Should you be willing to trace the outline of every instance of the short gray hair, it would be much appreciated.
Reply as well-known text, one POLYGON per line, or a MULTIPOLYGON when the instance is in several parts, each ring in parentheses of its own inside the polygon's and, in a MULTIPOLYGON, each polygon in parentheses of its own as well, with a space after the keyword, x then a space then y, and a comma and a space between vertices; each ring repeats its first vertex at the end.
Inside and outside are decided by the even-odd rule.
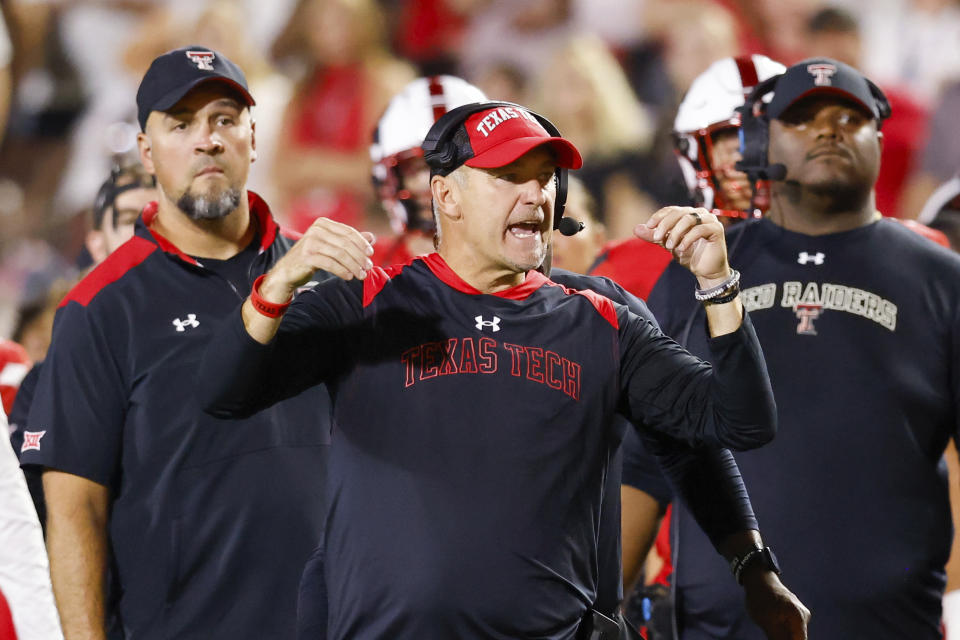
MULTIPOLYGON (((434 220, 435 228, 434 247, 439 249, 442 237, 439 210, 436 200, 432 199, 431 203, 434 220)), ((454 179, 459 186, 463 187, 467 184, 468 178, 468 172, 464 170, 464 165, 462 165, 446 176, 454 179)))

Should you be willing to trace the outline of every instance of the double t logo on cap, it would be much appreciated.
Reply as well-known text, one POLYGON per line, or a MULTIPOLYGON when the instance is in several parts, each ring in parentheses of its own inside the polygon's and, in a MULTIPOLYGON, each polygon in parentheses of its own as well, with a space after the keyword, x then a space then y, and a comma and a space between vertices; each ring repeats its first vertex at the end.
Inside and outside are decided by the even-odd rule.
POLYGON ((811 64, 807 66, 807 71, 814 76, 814 84, 817 86, 830 86, 832 83, 831 78, 837 71, 836 65, 825 63, 818 63, 816 64, 811 64))
POLYGON ((212 64, 216 54, 212 51, 201 51, 189 50, 184 53, 190 60, 196 64, 198 69, 202 70, 213 71, 214 69, 212 64))

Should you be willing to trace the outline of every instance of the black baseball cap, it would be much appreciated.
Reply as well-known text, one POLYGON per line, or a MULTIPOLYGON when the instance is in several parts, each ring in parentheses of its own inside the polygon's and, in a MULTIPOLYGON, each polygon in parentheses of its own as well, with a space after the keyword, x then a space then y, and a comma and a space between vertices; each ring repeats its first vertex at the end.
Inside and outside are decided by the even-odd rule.
POLYGON ((244 74, 238 66, 220 53, 202 46, 189 46, 170 51, 154 59, 141 81, 137 94, 138 120, 143 131, 149 115, 152 111, 165 111, 173 106, 191 90, 202 83, 212 81, 221 82, 235 89, 245 100, 248 106, 253 106, 255 102, 249 91, 244 74))
POLYGON ((820 94, 835 94, 860 105, 878 121, 886 117, 886 113, 881 114, 878 99, 871 89, 871 83, 859 71, 844 63, 828 58, 812 58, 800 62, 788 68, 776 82, 773 92, 773 96, 766 108, 768 115, 773 118, 779 118, 791 105, 808 96, 820 94))

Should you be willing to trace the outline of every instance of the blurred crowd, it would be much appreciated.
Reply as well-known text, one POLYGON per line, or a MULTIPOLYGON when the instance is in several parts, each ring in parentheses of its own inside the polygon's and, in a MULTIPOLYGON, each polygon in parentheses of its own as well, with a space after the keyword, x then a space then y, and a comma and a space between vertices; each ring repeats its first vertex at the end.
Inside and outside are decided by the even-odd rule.
POLYGON ((139 79, 154 56, 181 45, 200 44, 223 52, 244 69, 255 97, 257 154, 249 185, 268 200, 282 224, 300 231, 322 215, 388 236, 390 227, 370 185, 370 135, 390 96, 419 74, 454 73, 479 86, 489 97, 528 104, 552 120, 583 153, 586 165, 579 175, 601 218, 599 243, 622 238, 660 206, 680 201, 685 190, 671 135, 676 108, 692 80, 720 57, 760 52, 788 65, 814 55, 832 57, 857 67, 880 84, 893 104, 893 116, 884 128, 884 153, 876 200, 883 215, 917 219, 930 195, 960 169, 960 142, 950 116, 960 110, 960 4, 954 0, 643 0, 140 0, 8 0, 3 3, 0 37, 0 210, 0 335, 20 342, 31 361, 43 359, 56 303, 83 268, 95 260, 86 241, 97 191, 113 168, 135 161, 137 125, 134 98, 139 79))

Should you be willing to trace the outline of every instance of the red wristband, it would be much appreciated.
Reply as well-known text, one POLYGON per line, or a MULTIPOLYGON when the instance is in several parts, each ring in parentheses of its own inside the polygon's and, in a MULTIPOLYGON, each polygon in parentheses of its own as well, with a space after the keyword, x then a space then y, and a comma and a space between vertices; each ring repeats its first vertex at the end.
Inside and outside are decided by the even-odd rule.
POLYGON ((283 315, 291 303, 293 296, 285 303, 281 304, 272 303, 265 300, 259 295, 259 287, 267 274, 262 274, 254 281, 249 298, 254 309, 264 316, 271 318, 278 318, 283 315))

